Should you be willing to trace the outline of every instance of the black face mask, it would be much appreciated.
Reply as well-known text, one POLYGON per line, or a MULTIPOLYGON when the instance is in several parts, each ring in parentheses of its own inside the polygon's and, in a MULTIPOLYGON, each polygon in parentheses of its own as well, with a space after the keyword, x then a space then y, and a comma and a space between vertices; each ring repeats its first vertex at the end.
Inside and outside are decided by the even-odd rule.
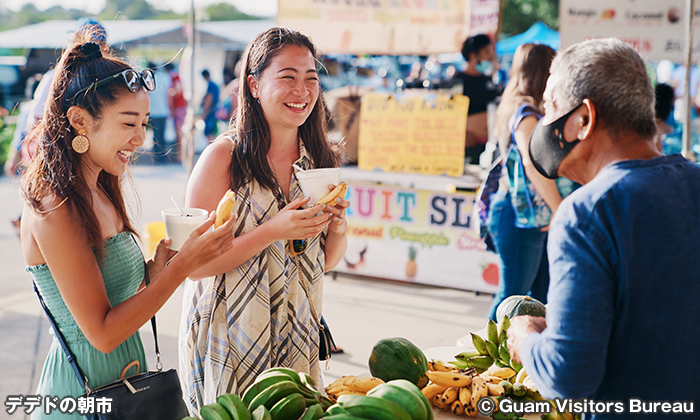
POLYGON ((537 170, 544 176, 550 179, 554 179, 558 177, 557 171, 562 161, 580 141, 577 139, 571 142, 566 141, 563 136, 564 128, 568 119, 581 105, 579 105, 568 113, 548 125, 544 125, 541 118, 536 125, 530 137, 529 144, 529 153, 531 161, 537 170))

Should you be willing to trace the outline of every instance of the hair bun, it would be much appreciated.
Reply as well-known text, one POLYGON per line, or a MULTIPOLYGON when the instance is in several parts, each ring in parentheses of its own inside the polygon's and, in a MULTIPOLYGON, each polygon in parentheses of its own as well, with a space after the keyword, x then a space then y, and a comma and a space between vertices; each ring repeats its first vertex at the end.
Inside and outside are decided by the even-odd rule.
POLYGON ((80 46, 80 51, 85 55, 84 60, 90 60, 103 57, 100 46, 96 42, 90 41, 80 46))

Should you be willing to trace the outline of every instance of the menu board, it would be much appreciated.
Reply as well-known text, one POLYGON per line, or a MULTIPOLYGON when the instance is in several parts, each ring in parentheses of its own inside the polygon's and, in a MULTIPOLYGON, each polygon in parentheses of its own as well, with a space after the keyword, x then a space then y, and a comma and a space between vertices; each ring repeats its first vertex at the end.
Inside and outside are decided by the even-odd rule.
POLYGON ((360 169, 371 171, 378 169, 390 172, 402 172, 456 176, 462 176, 464 168, 464 151, 469 99, 462 95, 443 95, 432 98, 421 96, 398 98, 390 95, 372 93, 362 96, 358 145, 358 165, 360 169))
POLYGON ((469 19, 464 18, 469 15, 471 3, 466 0, 321 0, 279 0, 277 19, 279 25, 298 30, 311 37, 319 49, 324 53, 367 54, 414 54, 427 55, 435 53, 452 53, 460 50, 463 41, 469 31, 469 19))

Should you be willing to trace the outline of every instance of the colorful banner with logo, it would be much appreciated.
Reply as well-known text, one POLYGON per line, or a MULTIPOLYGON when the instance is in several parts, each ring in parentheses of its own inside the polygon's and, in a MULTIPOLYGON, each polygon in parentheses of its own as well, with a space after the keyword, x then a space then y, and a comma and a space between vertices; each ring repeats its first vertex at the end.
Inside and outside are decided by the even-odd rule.
POLYGON ((371 171, 379 169, 390 172, 402 172, 456 176, 461 176, 464 171, 464 141, 466 129, 469 98, 462 95, 449 96, 441 95, 434 99, 418 96, 398 99, 389 95, 372 93, 363 95, 361 104, 358 146, 358 165, 361 169, 371 171))
MULTIPOLYGON (((565 48, 575 43, 592 38, 614 37, 619 38, 631 45, 647 60, 654 61, 666 59, 678 62, 685 62, 684 47, 687 36, 685 32, 686 12, 685 0, 590 0, 583 2, 576 0, 560 0, 560 21, 561 47, 565 48)), ((694 39, 694 53, 697 60, 700 49, 700 38, 696 35, 694 39)), ((700 9, 696 9, 694 24, 696 32, 700 25, 700 9)))
POLYGON ((471 215, 475 193, 458 191, 450 193, 411 189, 358 181, 345 181, 349 184, 347 199, 352 203, 347 211, 348 230, 348 249, 343 259, 334 271, 439 286, 490 293, 495 293, 499 281, 500 265, 498 255, 486 251, 486 246, 471 228, 471 215))
POLYGON ((277 19, 278 24, 298 30, 310 36, 323 53, 370 54, 425 54, 459 52, 470 22, 464 22, 469 12, 469 4, 461 0, 279 0, 277 19))

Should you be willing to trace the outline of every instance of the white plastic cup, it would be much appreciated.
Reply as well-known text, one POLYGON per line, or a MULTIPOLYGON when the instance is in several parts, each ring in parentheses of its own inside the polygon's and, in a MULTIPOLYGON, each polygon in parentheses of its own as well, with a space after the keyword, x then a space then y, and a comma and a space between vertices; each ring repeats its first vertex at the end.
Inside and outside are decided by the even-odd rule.
POLYGON ((203 224, 207 219, 209 214, 206 210, 197 208, 184 208, 185 216, 176 208, 168 208, 162 210, 161 214, 164 221, 166 236, 172 240, 170 249, 178 252, 192 231, 203 224))
POLYGON ((317 202, 330 192, 328 185, 337 185, 340 181, 340 168, 320 168, 322 169, 317 169, 298 171, 295 174, 300 184, 302 191, 306 197, 312 197, 307 206, 311 207, 317 202))

